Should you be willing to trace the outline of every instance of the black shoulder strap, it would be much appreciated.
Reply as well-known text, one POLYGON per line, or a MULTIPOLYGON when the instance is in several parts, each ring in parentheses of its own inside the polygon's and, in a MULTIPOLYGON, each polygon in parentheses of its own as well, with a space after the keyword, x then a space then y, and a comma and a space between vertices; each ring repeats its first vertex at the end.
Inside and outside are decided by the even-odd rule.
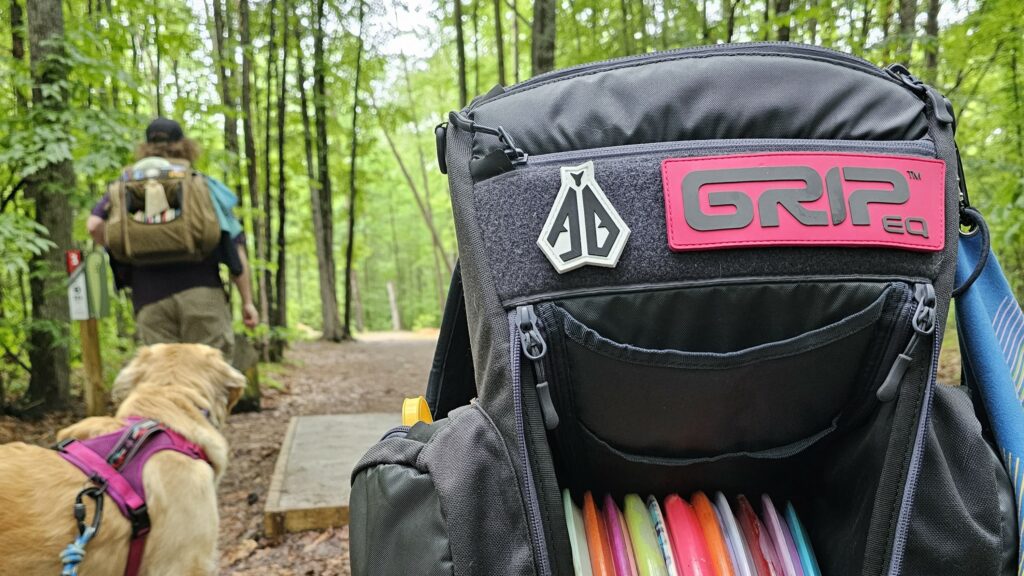
POLYGON ((445 418, 451 410, 467 404, 476 396, 476 387, 461 272, 458 262, 453 273, 442 320, 439 337, 429 377, 426 399, 434 420, 445 418))

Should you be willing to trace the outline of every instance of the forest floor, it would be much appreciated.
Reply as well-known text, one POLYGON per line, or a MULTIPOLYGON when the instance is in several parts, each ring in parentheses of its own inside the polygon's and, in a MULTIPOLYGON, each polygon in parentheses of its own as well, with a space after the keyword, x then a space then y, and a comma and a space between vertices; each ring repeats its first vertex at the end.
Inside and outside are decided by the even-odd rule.
MULTIPOLYGON (((348 528, 292 534, 277 538, 265 537, 263 527, 263 512, 273 470, 289 420, 292 416, 368 412, 399 412, 403 397, 422 395, 425 389, 437 333, 417 333, 369 333, 352 343, 299 342, 287 351, 285 364, 262 371, 263 396, 261 412, 231 415, 224 432, 231 448, 230 464, 219 488, 221 575, 248 576, 344 576, 349 575, 348 528)), ((27 422, 0 415, 0 444, 16 440, 52 446, 56 431, 79 419, 80 415, 71 412, 52 415, 38 422, 27 422)))
MULTIPOLYGON (((357 343, 298 342, 288 352, 285 364, 262 371, 263 412, 232 415, 224 432, 231 446, 231 462, 219 488, 221 524, 220 533, 220 574, 237 576, 349 576, 348 528, 292 534, 275 539, 264 536, 263 511, 273 469, 290 417, 304 415, 399 411, 403 397, 423 394, 437 333, 374 333, 363 335, 357 343)), ((72 413, 61 413, 33 423, 0 416, 0 443, 18 440, 46 445, 53 444, 55 432, 79 418, 72 413)), ((940 366, 940 381, 953 384, 959 381, 959 354, 954 331, 947 335, 940 366)))
POLYGON ((283 370, 261 376, 272 384, 263 388, 263 412, 232 415, 225 432, 232 451, 231 463, 219 489, 221 521, 220 538, 222 575, 313 576, 349 575, 348 529, 307 532, 271 539, 263 534, 263 511, 273 469, 289 421, 292 416, 368 412, 399 412, 403 397, 423 395, 434 347, 434 333, 375 333, 364 335, 358 342, 343 344, 309 342, 296 344, 288 353, 283 370))

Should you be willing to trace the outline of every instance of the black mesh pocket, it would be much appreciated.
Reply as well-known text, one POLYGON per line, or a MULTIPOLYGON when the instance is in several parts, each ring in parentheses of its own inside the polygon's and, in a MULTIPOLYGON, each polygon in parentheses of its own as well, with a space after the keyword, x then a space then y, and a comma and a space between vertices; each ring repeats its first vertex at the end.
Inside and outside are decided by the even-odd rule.
POLYGON ((969 396, 965 388, 937 385, 935 390, 925 452, 912 511, 910 530, 902 563, 902 575, 953 574, 996 576, 1014 574, 1017 569, 1017 526, 1012 485, 998 456, 984 437, 969 396))

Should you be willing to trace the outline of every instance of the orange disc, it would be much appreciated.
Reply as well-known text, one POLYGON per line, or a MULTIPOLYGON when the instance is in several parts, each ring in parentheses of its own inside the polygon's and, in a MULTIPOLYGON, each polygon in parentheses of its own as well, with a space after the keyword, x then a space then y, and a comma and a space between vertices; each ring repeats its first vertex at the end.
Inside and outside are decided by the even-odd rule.
POLYGON ((595 502, 591 492, 587 491, 584 495, 583 510, 584 523, 588 544, 593 576, 616 576, 609 542, 602 518, 599 516, 595 502))
POLYGON ((734 576, 730 554, 717 520, 713 504, 703 492, 697 491, 691 498, 691 502, 695 511, 707 544, 716 572, 718 576, 734 576))

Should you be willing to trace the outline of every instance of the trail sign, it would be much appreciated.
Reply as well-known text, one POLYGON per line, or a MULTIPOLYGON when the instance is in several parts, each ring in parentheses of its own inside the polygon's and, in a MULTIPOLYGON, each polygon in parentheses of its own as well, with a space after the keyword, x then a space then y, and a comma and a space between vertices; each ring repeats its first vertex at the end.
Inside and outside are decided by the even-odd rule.
POLYGON ((89 416, 100 416, 106 411, 106 395, 103 385, 102 366, 97 318, 107 315, 109 311, 109 300, 106 273, 106 259, 104 253, 97 251, 91 252, 83 258, 82 252, 78 250, 68 250, 65 254, 66 269, 69 274, 68 297, 71 320, 79 321, 83 364, 86 374, 87 384, 84 388, 86 411, 89 416))
POLYGON ((90 318, 86 279, 83 268, 79 266, 71 273, 68 286, 68 297, 70 313, 71 320, 86 320, 90 318))
POLYGON ((84 320, 104 317, 109 314, 109 297, 107 275, 106 256, 101 252, 97 251, 91 252, 83 257, 82 252, 78 250, 67 250, 65 260, 69 276, 68 291, 69 310, 72 320, 84 320))

